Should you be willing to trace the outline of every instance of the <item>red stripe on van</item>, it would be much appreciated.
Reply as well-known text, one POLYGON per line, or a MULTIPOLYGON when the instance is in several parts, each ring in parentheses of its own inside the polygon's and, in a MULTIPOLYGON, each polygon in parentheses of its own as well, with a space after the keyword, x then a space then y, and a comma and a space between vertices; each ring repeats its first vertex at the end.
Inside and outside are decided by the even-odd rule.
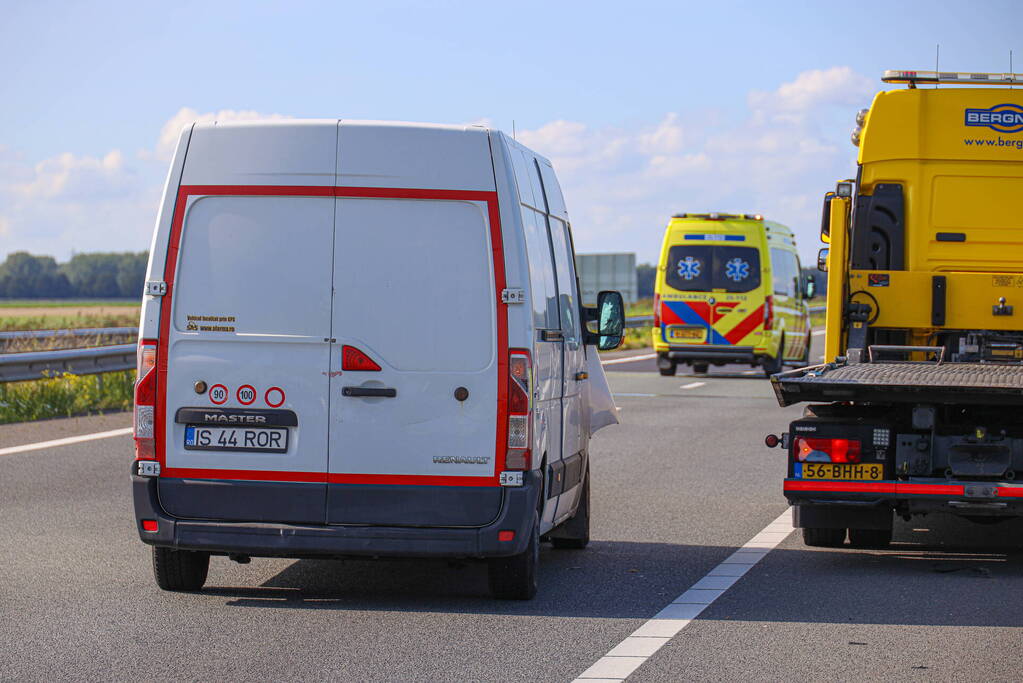
POLYGON ((735 327, 723 336, 732 344, 736 345, 758 326, 763 323, 764 307, 765 306, 761 305, 735 327))
POLYGON ((499 486, 499 468, 503 460, 507 436, 508 331, 507 305, 501 301, 501 293, 506 287, 503 241, 497 192, 487 191, 326 186, 260 186, 180 185, 178 191, 172 222, 164 273, 167 290, 162 300, 159 330, 162 343, 158 345, 157 368, 158 390, 161 396, 154 420, 156 454, 161 466, 161 476, 186 478, 273 481, 460 486, 499 486), (364 475, 360 474, 181 468, 166 468, 166 443, 165 445, 169 335, 174 279, 180 247, 185 210, 190 196, 320 196, 407 199, 424 199, 486 202, 488 210, 493 257, 497 327, 498 387, 496 414, 496 437, 493 475, 485 477, 415 475, 364 475))

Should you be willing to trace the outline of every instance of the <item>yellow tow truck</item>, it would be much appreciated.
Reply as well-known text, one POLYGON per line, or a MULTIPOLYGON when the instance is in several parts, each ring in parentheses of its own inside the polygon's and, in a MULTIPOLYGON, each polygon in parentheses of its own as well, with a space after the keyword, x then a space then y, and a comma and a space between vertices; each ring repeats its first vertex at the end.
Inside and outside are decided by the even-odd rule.
POLYGON ((870 108, 859 112, 852 141, 859 146, 856 179, 842 182, 825 196, 818 267, 828 273, 825 364, 776 374, 771 380, 780 405, 808 402, 803 418, 790 423, 787 433, 767 436, 767 445, 786 448, 789 455, 784 491, 806 544, 816 546, 851 545, 880 548, 891 541, 893 518, 946 511, 982 523, 1023 516, 1023 255, 1023 86, 1023 74, 888 71, 882 80, 909 86, 877 94, 870 108))

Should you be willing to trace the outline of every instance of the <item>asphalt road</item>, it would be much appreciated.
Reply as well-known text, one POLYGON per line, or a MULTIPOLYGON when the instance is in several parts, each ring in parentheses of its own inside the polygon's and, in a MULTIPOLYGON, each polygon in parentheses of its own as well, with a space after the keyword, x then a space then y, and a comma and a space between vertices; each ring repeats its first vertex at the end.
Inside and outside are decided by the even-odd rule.
MULTIPOLYGON (((765 433, 780 432, 800 408, 780 409, 762 375, 741 367, 713 368, 708 376, 660 377, 649 360, 607 365, 624 424, 598 432, 592 445, 593 543, 584 551, 541 550, 540 593, 531 602, 499 602, 488 597, 484 566, 430 561, 301 561, 255 559, 247 566, 214 557, 207 587, 199 595, 160 592, 152 581, 149 549, 138 541, 132 517, 127 471, 131 455, 130 438, 123 436, 0 457, 0 680, 516 680, 571 681, 783 513, 783 452, 761 446, 765 433)), ((1019 680, 1023 617, 1023 523, 980 526, 935 516, 897 524, 894 545, 887 551, 806 548, 794 532, 635 671, 629 681, 726 680, 1019 680)), ((0 427, 0 448, 131 425, 124 414, 0 427)))

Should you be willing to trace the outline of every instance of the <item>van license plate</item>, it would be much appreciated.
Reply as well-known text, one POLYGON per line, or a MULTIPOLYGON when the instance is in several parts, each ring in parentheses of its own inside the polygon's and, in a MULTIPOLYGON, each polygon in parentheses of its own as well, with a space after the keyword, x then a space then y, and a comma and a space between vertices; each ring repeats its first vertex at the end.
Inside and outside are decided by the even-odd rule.
POLYGON ((797 463, 797 470, 801 465, 801 471, 796 472, 797 478, 808 479, 854 480, 879 481, 883 479, 883 463, 875 463, 847 464, 843 463, 797 463))
POLYGON ((705 329, 702 327, 674 327, 669 330, 669 335, 672 340, 680 340, 690 342, 702 342, 705 337, 705 329))
POLYGON ((288 444, 288 428, 215 427, 211 426, 187 425, 185 429, 184 446, 186 450, 259 452, 266 453, 286 453, 288 444))

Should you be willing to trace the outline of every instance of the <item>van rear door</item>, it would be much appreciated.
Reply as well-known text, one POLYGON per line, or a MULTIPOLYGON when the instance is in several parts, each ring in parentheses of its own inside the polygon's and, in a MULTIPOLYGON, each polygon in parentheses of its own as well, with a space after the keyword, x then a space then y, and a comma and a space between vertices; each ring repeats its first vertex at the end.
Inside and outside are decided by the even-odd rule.
POLYGON ((503 493, 496 480, 498 424, 499 356, 496 283, 487 202, 445 198, 451 194, 394 190, 375 193, 395 195, 337 198, 334 280, 330 402, 328 523, 442 526, 474 526, 488 524, 499 512, 503 493))
POLYGON ((258 189, 204 187, 185 201, 175 281, 170 288, 171 312, 168 331, 159 339, 167 363, 164 430, 164 468, 159 483, 160 501, 170 514, 184 518, 323 523, 325 515, 329 341, 334 198, 330 196, 267 196, 258 189))

